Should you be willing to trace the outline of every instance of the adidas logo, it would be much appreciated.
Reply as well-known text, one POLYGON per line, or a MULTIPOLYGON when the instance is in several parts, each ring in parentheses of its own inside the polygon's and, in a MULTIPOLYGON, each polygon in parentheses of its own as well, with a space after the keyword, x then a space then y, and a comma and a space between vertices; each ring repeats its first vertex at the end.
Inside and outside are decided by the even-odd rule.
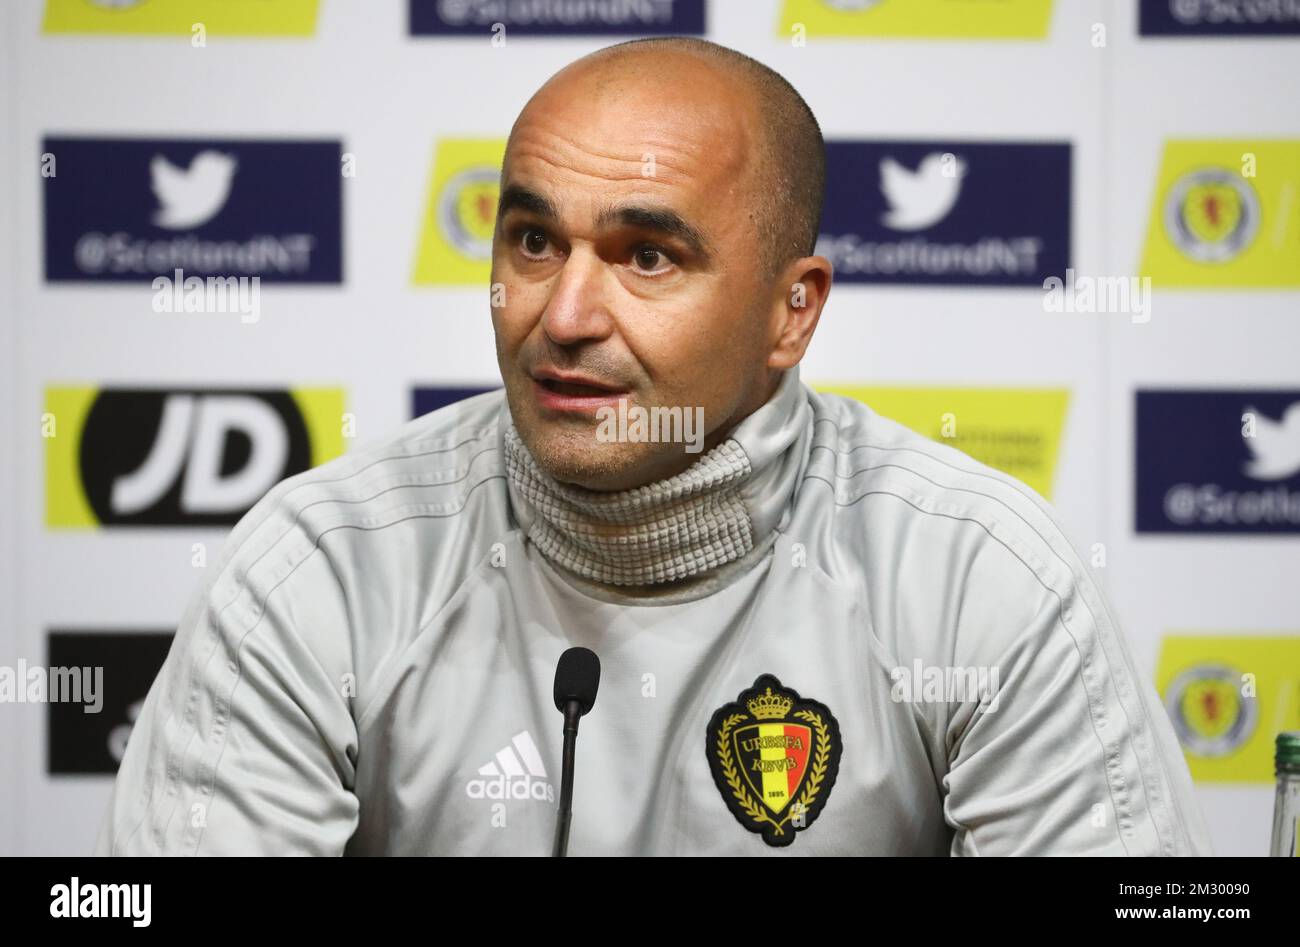
POLYGON ((479 768, 478 773, 479 778, 471 779, 466 786, 467 795, 474 799, 555 801, 553 786, 547 781, 546 771, 539 752, 530 734, 525 731, 513 736, 511 744, 498 751, 492 761, 479 768))

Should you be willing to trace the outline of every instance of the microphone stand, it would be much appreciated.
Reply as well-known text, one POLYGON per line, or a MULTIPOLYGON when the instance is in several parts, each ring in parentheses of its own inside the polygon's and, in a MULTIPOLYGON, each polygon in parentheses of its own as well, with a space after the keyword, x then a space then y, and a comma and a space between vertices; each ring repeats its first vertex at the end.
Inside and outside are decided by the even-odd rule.
POLYGON ((579 721, 582 715, 581 705, 575 698, 565 703, 564 716, 561 792, 552 857, 566 857, 572 813, 572 799, 576 743, 579 721))

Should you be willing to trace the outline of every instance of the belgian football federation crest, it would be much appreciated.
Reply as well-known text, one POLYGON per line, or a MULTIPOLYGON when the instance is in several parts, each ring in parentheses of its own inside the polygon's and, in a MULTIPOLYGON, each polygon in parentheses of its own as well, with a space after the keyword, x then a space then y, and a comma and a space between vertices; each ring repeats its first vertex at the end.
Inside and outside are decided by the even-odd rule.
POLYGON ((712 775, 730 811, 745 828, 760 834, 766 844, 779 847, 793 844, 796 833, 810 826, 826 804, 837 775, 842 746, 837 722, 825 706, 783 686, 774 675, 764 674, 749 688, 715 712, 708 726, 706 750, 712 775))

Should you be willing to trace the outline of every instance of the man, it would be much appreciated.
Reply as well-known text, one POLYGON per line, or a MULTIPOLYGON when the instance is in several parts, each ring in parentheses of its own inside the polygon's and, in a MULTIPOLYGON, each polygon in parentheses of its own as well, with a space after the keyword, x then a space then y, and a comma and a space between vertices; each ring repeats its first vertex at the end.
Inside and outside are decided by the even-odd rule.
POLYGON ((1200 854, 1209 851, 1183 759, 1152 687, 1139 672, 1094 583, 1041 501, 1021 484, 844 399, 812 393, 797 375, 832 283, 829 261, 813 254, 825 177, 821 133, 805 103, 781 77, 744 56, 697 39, 621 43, 580 60, 547 81, 514 123, 505 157, 493 260, 493 319, 504 388, 415 420, 382 445, 283 482, 236 526, 219 565, 184 619, 131 738, 97 850, 106 853, 548 854, 560 781, 561 720, 550 693, 558 656, 572 645, 595 650, 603 666, 598 702, 580 727, 571 854, 1200 854), (676 411, 666 442, 610 420, 654 408, 676 411))

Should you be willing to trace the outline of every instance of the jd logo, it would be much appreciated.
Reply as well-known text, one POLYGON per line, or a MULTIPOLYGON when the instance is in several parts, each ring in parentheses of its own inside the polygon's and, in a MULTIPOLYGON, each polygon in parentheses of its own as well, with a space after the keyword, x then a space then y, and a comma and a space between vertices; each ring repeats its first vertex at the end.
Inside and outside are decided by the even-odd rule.
POLYGON ((54 526, 105 525, 232 525, 277 482, 341 452, 342 392, 105 390, 53 389, 47 399, 57 428, 49 442, 47 522, 54 526), (336 402, 332 413, 321 402, 336 402))

